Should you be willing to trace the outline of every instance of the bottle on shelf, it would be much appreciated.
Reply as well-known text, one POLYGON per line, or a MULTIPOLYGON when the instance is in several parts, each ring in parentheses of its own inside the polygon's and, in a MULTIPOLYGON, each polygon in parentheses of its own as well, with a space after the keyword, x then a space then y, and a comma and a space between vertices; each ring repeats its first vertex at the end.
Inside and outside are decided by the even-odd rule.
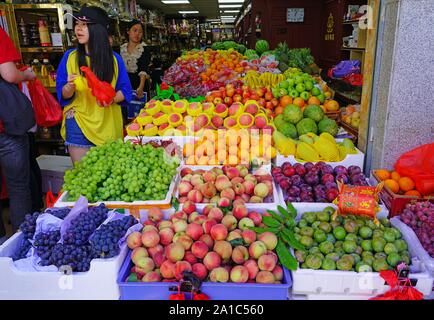
POLYGON ((37 24, 35 23, 29 23, 30 44, 30 46, 39 47, 40 45, 40 37, 38 31, 37 24))
POLYGON ((55 85, 55 78, 53 79, 52 77, 54 72, 55 75, 55 70, 53 66, 50 63, 48 59, 43 59, 43 62, 41 68, 41 81, 45 87, 54 87, 55 85))
POLYGON ((46 47, 51 46, 51 42, 50 35, 47 22, 44 20, 40 20, 38 21, 38 25, 40 40, 40 44, 42 47, 46 47))
POLYGON ((31 66, 37 78, 38 77, 40 80, 41 76, 41 67, 42 67, 38 59, 36 59, 36 58, 32 61, 31 66))

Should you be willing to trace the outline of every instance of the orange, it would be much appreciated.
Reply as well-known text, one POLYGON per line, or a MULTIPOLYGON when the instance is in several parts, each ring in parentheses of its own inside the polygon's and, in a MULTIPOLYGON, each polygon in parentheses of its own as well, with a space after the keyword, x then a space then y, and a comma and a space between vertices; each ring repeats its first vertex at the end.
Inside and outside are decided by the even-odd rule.
POLYGON ((279 106, 275 108, 274 111, 274 112, 276 116, 283 113, 284 107, 280 106, 279 106))
POLYGON ((337 101, 333 100, 329 100, 324 103, 324 107, 329 111, 335 111, 339 110, 339 103, 337 101))
POLYGON ((401 177, 396 171, 393 171, 391 174, 391 179, 395 180, 397 183, 401 177))
POLYGON ((398 193, 399 191, 399 186, 398 182, 392 179, 388 179, 386 180, 385 181, 385 185, 394 193, 398 193))
POLYGON ((309 98, 307 104, 310 105, 320 105, 321 103, 319 99, 317 97, 313 96, 309 98))
POLYGON ((389 179, 390 179, 390 172, 388 170, 382 169, 378 169, 380 170, 376 170, 375 172, 379 179, 382 181, 389 179))
POLYGON ((280 105, 281 107, 285 107, 289 105, 290 103, 291 105, 293 101, 292 97, 291 97, 287 95, 280 97, 280 105))
POLYGON ((415 188, 415 184, 411 178, 407 177, 403 177, 398 180, 399 185, 400 189, 405 192, 412 190, 415 188))
POLYGON ((298 97, 293 100, 293 104, 294 104, 300 107, 301 108, 305 105, 305 101, 302 98, 298 97))
POLYGON ((406 194, 403 195, 410 196, 422 197, 422 195, 416 190, 411 190, 404 193, 406 194))

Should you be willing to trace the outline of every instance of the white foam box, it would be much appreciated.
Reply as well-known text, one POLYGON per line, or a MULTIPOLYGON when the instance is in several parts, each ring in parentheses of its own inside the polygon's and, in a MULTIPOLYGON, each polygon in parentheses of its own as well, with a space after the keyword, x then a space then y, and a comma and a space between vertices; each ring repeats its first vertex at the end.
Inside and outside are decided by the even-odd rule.
POLYGON ((399 215, 391 219, 392 224, 398 228, 403 231, 403 238, 408 244, 410 248, 415 254, 419 259, 424 266, 430 273, 433 278, 434 276, 434 260, 423 247, 420 241, 414 231, 410 227, 400 220, 399 215))
MULTIPOLYGON (((132 202, 116 201, 101 201, 94 203, 89 203, 89 206, 96 206, 103 203, 109 208, 114 209, 142 209, 150 207, 170 208, 173 194, 174 194, 178 184, 179 175, 177 173, 173 179, 169 187, 169 189, 164 200, 151 200, 143 201, 137 200, 132 202)), ((55 203, 54 207, 72 207, 75 205, 75 201, 70 201, 69 196, 69 192, 65 191, 55 203)))
MULTIPOLYGON (((275 208, 281 203, 277 188, 273 181, 273 194, 270 202, 262 203, 246 203, 245 205, 248 210, 266 209, 275 208)), ((223 166, 197 166, 186 165, 180 168, 181 171, 184 168, 191 168, 193 171, 198 170, 203 170, 207 171, 213 169, 211 168, 217 167, 221 168, 223 166)), ((257 174, 263 173, 270 174, 271 166, 265 165, 257 169, 252 173, 257 174)), ((209 204, 205 203, 195 203, 196 207, 200 210, 202 210, 209 204)), ((177 189, 174 196, 178 198, 179 194, 177 189)))
POLYGON ((40 155, 37 159, 38 164, 41 170, 42 180, 42 190, 45 194, 50 189, 54 194, 58 194, 62 187, 64 182, 64 177, 65 171, 73 168, 73 164, 69 156, 44 155, 40 155))
MULTIPOLYGON (((344 160, 337 162, 324 162, 332 166, 333 168, 340 165, 347 167, 352 166, 350 165, 359 166, 363 171, 364 161, 365 154, 356 148, 357 152, 357 154, 348 154, 344 160)), ((281 166, 283 163, 288 162, 292 164, 299 163, 305 163, 303 162, 297 161, 294 155, 289 155, 288 157, 284 157, 284 156, 278 153, 276 157, 276 166, 281 166)), ((336 139, 337 142, 340 142, 344 139, 336 139)), ((317 162, 313 162, 314 164, 317 162)))
POLYGON ((22 300, 85 300, 118 300, 120 296, 119 288, 116 281, 119 270, 127 254, 128 250, 126 244, 123 245, 118 256, 108 259, 92 259, 90 270, 86 272, 75 272, 69 275, 66 275, 59 272, 27 272, 18 270, 15 266, 13 261, 10 257, 19 247, 23 234, 18 232, 5 242, 0 248, 0 300, 13 300, 17 299, 22 300))
MULTIPOLYGON (((301 295, 306 296, 306 299, 316 299, 320 298, 335 299, 347 299, 351 300, 358 299, 368 299, 388 291, 390 288, 380 276, 378 272, 373 272, 359 273, 352 271, 326 270, 300 269, 292 272, 293 283, 292 292, 294 296, 301 295)), ((430 275, 419 262, 409 243, 409 250, 412 257, 412 266, 409 278, 417 280, 416 288, 426 296, 431 294, 433 283, 433 279, 430 275)), ((378 218, 387 217, 387 210, 379 213, 378 218)), ((393 225, 400 230, 403 235, 406 231, 402 229, 397 225, 392 222, 393 225)), ((299 211, 297 219, 302 218, 299 211)))

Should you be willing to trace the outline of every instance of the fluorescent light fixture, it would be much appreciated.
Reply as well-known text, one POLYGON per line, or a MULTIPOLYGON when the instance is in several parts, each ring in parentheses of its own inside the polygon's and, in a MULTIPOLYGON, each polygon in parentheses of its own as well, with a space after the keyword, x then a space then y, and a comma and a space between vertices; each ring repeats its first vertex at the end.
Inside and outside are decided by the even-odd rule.
POLYGON ((239 13, 239 10, 225 10, 224 13, 239 13))
POLYGON ((164 4, 188 4, 190 3, 189 0, 162 0, 161 2, 164 4))
POLYGON ((221 16, 222 19, 229 18, 231 19, 236 17, 233 16, 221 16))
POLYGON ((179 11, 180 14, 197 14, 200 12, 198 11, 179 11))
POLYGON ((226 4, 221 4, 220 3, 219 8, 241 8, 242 6, 242 4, 232 4, 224 5, 226 4))
POLYGON ((218 3, 244 3, 244 0, 218 0, 218 3))

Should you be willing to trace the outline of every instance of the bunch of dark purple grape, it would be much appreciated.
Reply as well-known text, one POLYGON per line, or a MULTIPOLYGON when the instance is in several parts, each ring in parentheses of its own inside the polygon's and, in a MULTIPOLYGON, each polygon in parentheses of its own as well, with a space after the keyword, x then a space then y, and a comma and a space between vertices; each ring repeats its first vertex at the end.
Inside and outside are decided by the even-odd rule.
POLYGON ((118 243, 120 239, 124 236, 127 230, 137 222, 134 217, 129 215, 117 220, 113 221, 101 226, 93 235, 90 240, 91 245, 94 258, 111 258, 119 254, 120 250, 118 243))
POLYGON ((101 205, 94 207, 90 207, 87 212, 80 213, 71 223, 64 236, 63 240, 64 244, 77 246, 84 245, 88 243, 90 237, 95 231, 107 218, 108 210, 103 203, 101 205))
POLYGON ((339 195, 337 181, 357 186, 363 186, 368 185, 366 179, 359 166, 351 166, 347 168, 343 166, 337 166, 334 168, 330 165, 323 162, 319 162, 315 164, 308 162, 304 164, 298 163, 293 165, 286 161, 281 167, 276 167, 272 168, 272 174, 275 181, 280 187, 283 190, 286 202, 332 202, 339 195))
POLYGON ((71 271, 78 272, 87 272, 90 268, 90 263, 92 259, 92 249, 90 245, 72 245, 57 243, 53 248, 49 260, 49 265, 54 265, 59 268, 69 267, 71 271))
POLYGON ((432 257, 434 257, 434 204, 428 201, 424 202, 419 202, 407 204, 404 210, 400 215, 400 219, 406 224, 413 229, 420 241, 423 247, 428 253, 432 257))
MULTIPOLYGON (((25 258, 32 245, 29 240, 33 239, 36 229, 36 224, 37 218, 43 213, 35 212, 31 214, 26 214, 22 223, 19 228, 22 232, 24 236, 22 242, 15 253, 13 254, 12 258, 14 261, 19 260, 25 258)), ((62 220, 69 214, 70 210, 69 208, 50 208, 45 211, 45 213, 48 213, 62 220)), ((39 249, 42 250, 42 248, 39 249)))
POLYGON ((55 230, 57 231, 41 232, 35 235, 35 239, 33 245, 35 248, 37 255, 41 258, 40 265, 42 266, 46 266, 50 265, 50 258, 53 249, 60 239, 60 230, 55 230))

